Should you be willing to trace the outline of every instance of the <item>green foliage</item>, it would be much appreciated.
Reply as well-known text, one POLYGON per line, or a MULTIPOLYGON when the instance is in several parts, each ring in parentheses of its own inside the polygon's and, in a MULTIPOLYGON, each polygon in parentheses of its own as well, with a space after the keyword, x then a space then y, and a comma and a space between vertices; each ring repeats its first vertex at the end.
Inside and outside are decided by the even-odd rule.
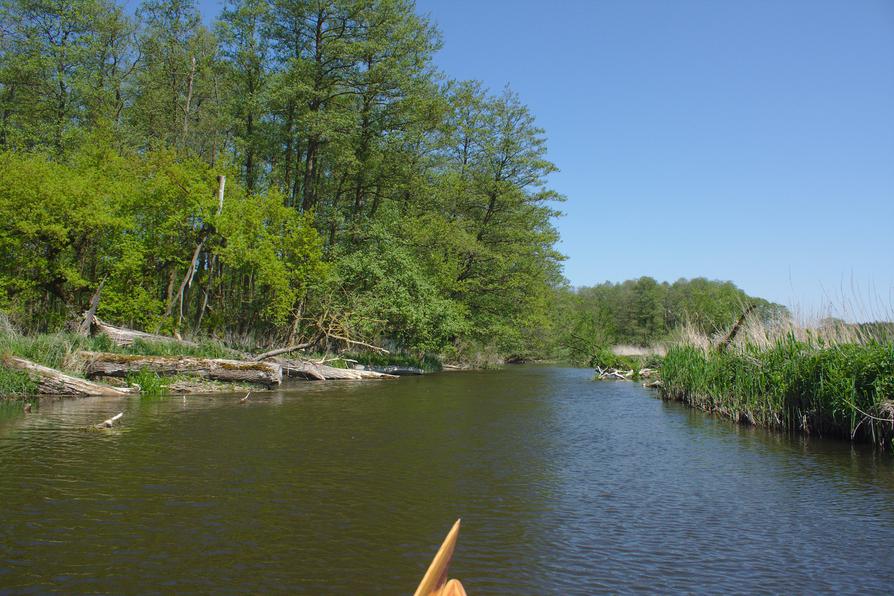
POLYGON ((395 366, 420 368, 427 372, 436 372, 442 370, 442 362, 436 356, 426 355, 419 357, 403 353, 391 353, 387 354, 372 352, 362 352, 364 353, 345 354, 345 358, 356 360, 358 363, 369 366, 395 366))
POLYGON ((167 389, 170 379, 166 379, 153 372, 147 370, 144 368, 136 372, 127 374, 126 381, 128 385, 139 385, 141 397, 156 397, 162 395, 167 389))
POLYGON ((627 356, 614 354, 610 348, 604 347, 597 349, 595 353, 591 356, 589 363, 589 367, 593 368, 598 367, 604 369, 633 370, 636 371, 643 367, 642 359, 634 356, 627 356))
POLYGON ((110 345, 106 337, 86 337, 71 333, 59 333, 28 336, 4 333, 0 333, 0 356, 7 354, 24 358, 48 367, 80 375, 82 362, 76 356, 79 351, 102 351, 110 345))
POLYGON ((152 331, 221 337, 247 344, 293 342, 326 336, 318 348, 346 349, 352 340, 384 342, 408 353, 459 353, 472 344, 499 355, 534 356, 549 348, 551 290, 561 282, 553 204, 562 198, 548 188, 547 177, 557 168, 546 159, 545 135, 525 105, 509 90, 493 96, 477 82, 447 81, 431 64, 441 36, 410 0, 343 2, 335 0, 230 0, 212 32, 206 28, 194 0, 144 0, 134 15, 108 0, 0 0, 0 256, 0 306, 27 332, 57 331, 83 311, 97 286, 104 284, 98 315, 111 322, 152 331), (223 204, 218 201, 218 176, 227 176, 223 204))
POLYGON ((336 301, 337 307, 349 312, 350 327, 347 332, 360 337, 388 338, 405 349, 423 352, 439 350, 454 336, 464 331, 465 324, 461 307, 454 301, 442 297, 425 274, 416 256, 396 237, 379 227, 372 227, 362 250, 353 250, 337 257, 332 285, 337 289, 330 294, 336 301))
POLYGON ((0 367, 0 399, 7 398, 23 397, 34 394, 37 390, 37 386, 29 377, 26 373, 10 370, 0 367))
POLYGON ((156 356, 191 356, 203 358, 210 358, 241 359, 243 355, 218 341, 208 339, 201 341, 196 345, 191 345, 175 342, 153 342, 137 339, 129 346, 125 348, 118 347, 109 351, 131 354, 138 354, 156 356))
POLYGON ((679 345, 669 350, 660 369, 664 395, 704 409, 763 426, 851 437, 856 434, 884 445, 894 434, 894 425, 867 417, 889 418, 894 392, 894 343, 880 343, 827 345, 802 341, 789 337, 777 340, 768 350, 749 346, 739 350, 705 352, 693 346, 679 345))
POLYGON ((757 304, 757 315, 764 320, 772 320, 787 314, 784 307, 748 295, 730 282, 712 281, 700 278, 659 283, 649 276, 617 284, 607 283, 575 290, 564 288, 556 291, 553 324, 555 329, 553 351, 575 362, 584 362, 602 346, 625 344, 645 346, 670 339, 682 325, 689 324, 702 333, 709 334, 728 329, 749 304, 757 304))

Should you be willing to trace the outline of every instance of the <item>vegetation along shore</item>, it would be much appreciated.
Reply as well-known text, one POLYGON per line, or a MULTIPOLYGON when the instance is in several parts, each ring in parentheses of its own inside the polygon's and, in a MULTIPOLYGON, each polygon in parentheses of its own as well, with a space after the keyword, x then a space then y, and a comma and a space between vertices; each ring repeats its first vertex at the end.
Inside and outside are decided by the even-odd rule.
POLYGON ((216 19, 206 19, 190 0, 144 0, 133 14, 112 0, 81 0, 63 4, 8 0, 0 9, 0 271, 0 396, 137 387, 144 393, 272 386, 291 376, 315 379, 386 378, 389 364, 414 371, 550 359, 598 367, 603 378, 648 378, 666 397, 756 424, 890 444, 894 393, 892 343, 885 326, 812 331, 795 328, 785 308, 744 292, 731 283, 698 278, 668 283, 646 278, 573 289, 563 279, 554 220, 563 197, 552 189, 545 134, 519 96, 509 89, 493 92, 476 81, 456 80, 433 65, 441 34, 409 1, 344 3, 295 0, 229 2, 216 19), (657 346, 646 359, 611 352, 617 345, 657 346), (719 341, 747 305, 750 315, 737 339, 719 341))

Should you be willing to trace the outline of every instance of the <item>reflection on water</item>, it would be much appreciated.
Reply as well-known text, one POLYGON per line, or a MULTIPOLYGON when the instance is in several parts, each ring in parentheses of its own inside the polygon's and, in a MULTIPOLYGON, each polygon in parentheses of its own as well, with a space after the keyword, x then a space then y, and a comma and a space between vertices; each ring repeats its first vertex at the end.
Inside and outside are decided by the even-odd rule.
POLYGON ((239 395, 44 401, 27 416, 17 403, 0 408, 0 591, 203 592, 410 593, 454 518, 463 517, 463 530, 452 570, 472 594, 709 591, 760 592, 888 592, 894 576, 894 464, 892 458, 840 442, 767 433, 657 400, 633 383, 593 383, 587 370, 532 367, 493 372, 444 374, 387 382, 303 383, 278 392, 253 394, 248 404, 238 404, 239 395), (84 430, 122 410, 122 426, 106 433, 84 430))

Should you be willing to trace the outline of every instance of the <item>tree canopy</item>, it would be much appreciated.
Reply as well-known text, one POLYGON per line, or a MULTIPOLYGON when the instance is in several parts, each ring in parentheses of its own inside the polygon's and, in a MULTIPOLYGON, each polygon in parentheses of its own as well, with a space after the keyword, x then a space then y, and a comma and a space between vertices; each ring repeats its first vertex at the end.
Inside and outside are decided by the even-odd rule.
POLYGON ((441 46, 440 32, 406 0, 229 0, 212 26, 206 26, 193 0, 145 0, 132 16, 112 0, 0 0, 0 307, 26 330, 57 330, 84 308, 101 283, 100 317, 151 330, 210 335, 263 343, 324 337, 380 342, 411 351, 448 351, 463 343, 487 346, 507 354, 537 351, 561 271, 553 220, 560 197, 547 184, 555 166, 546 159, 545 135, 519 97, 508 88, 493 94, 477 82, 452 80, 433 66, 432 55, 441 46))

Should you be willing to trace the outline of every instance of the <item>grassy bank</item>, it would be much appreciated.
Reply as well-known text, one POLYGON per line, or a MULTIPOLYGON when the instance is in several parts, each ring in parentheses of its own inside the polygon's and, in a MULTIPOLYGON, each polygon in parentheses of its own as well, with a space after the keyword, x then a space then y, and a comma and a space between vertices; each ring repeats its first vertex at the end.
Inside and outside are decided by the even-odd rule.
POLYGON ((835 436, 870 442, 890 448, 894 446, 894 342, 881 338, 848 334, 845 329, 817 330, 790 328, 780 330, 756 329, 752 326, 739 341, 722 350, 706 338, 693 337, 669 348, 661 367, 662 394, 665 398, 672 399, 746 423, 825 436, 835 436))

